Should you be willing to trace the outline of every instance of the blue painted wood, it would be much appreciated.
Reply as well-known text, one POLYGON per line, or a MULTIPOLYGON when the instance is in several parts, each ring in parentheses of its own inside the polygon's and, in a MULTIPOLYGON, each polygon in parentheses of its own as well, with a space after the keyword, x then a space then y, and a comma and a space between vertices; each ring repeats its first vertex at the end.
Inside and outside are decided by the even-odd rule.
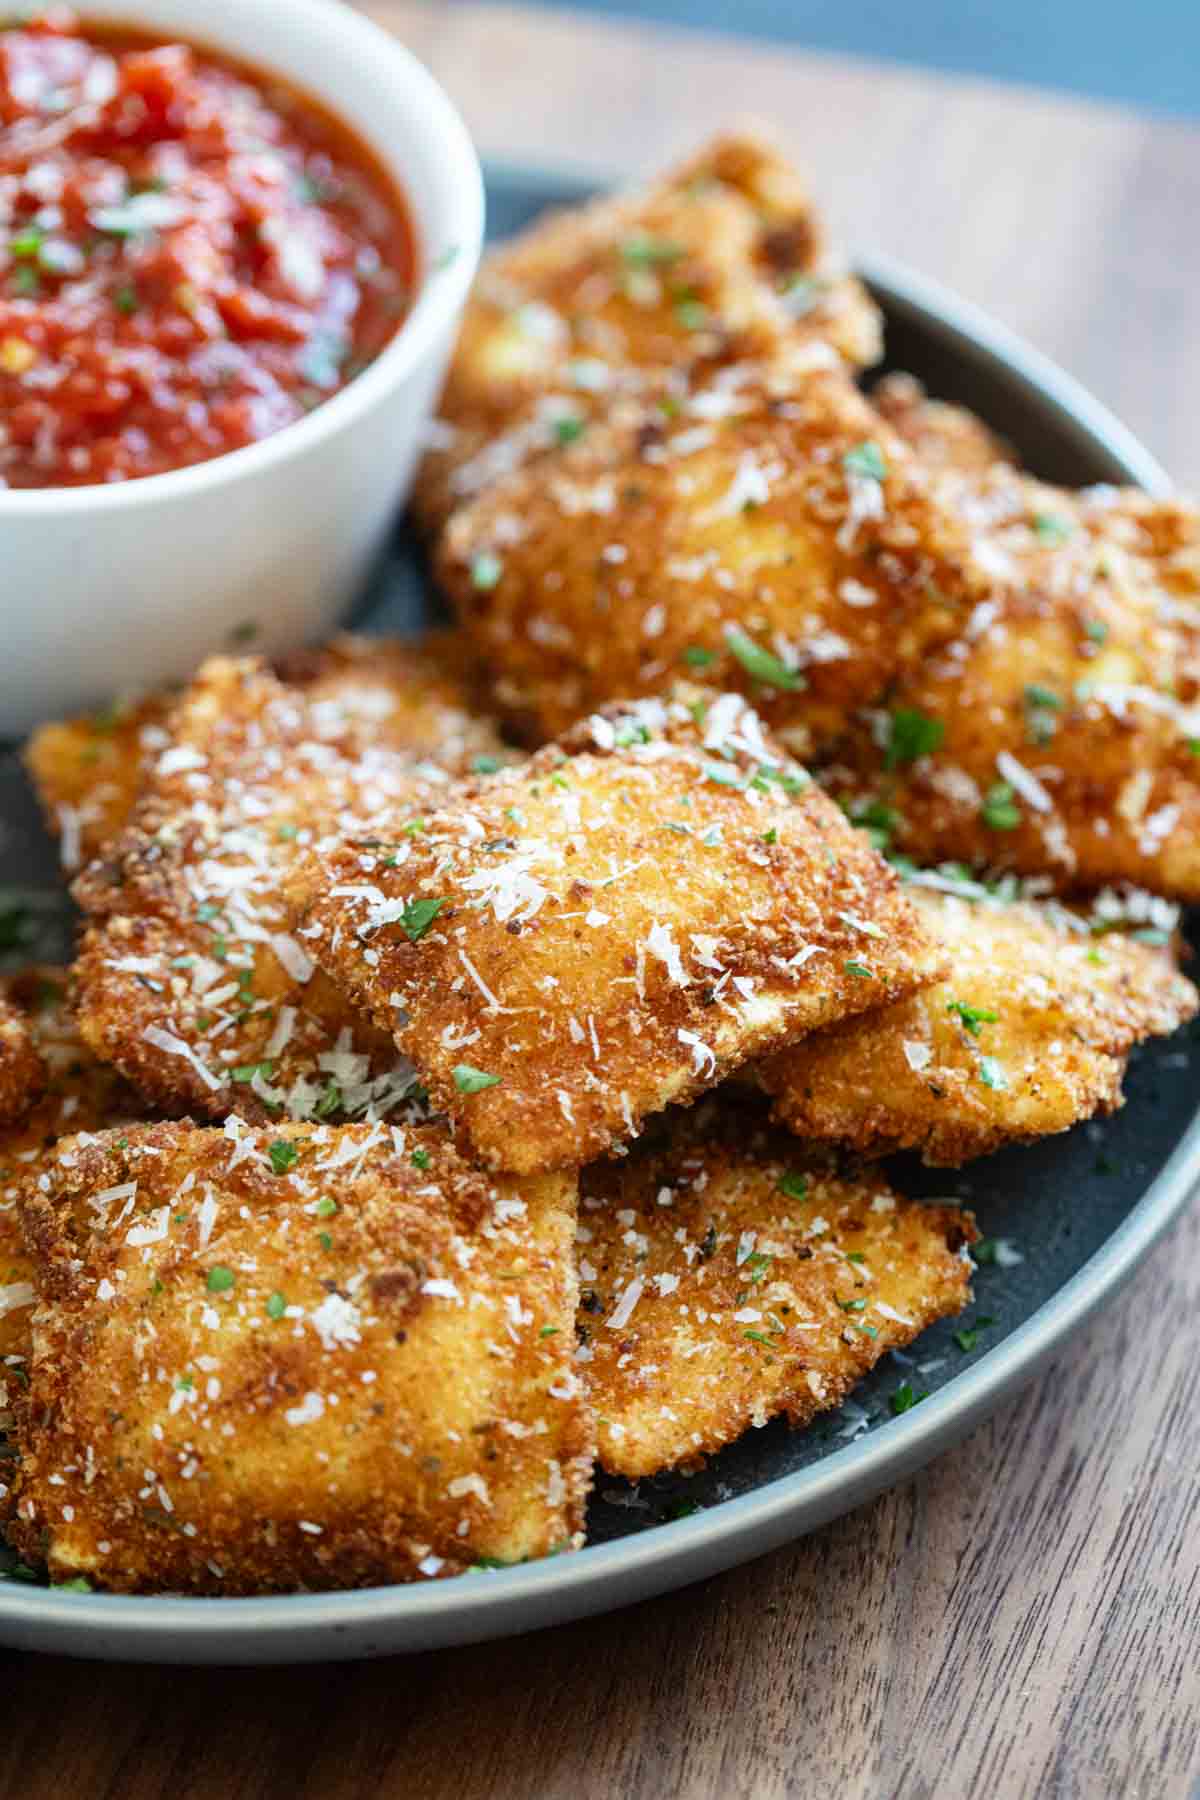
MULTIPOLYGON (((1133 7, 1120 0, 917 0, 908 6, 885 0, 736 0, 618 0, 569 0, 579 10, 712 30, 724 30, 813 50, 859 55, 1002 80, 1048 86, 1149 109, 1194 117, 1200 115, 1200 4, 1195 0, 1145 0, 1133 7)), ((565 0, 533 0, 561 8, 565 0)))

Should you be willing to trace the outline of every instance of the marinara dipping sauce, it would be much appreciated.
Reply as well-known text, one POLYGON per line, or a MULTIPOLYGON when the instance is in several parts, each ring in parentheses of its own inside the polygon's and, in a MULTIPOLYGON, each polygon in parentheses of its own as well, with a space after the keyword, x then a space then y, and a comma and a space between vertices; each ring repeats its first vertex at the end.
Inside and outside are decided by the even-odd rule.
POLYGON ((211 459, 278 431, 342 388, 394 336, 409 303, 417 253, 404 201, 366 147, 313 99, 201 47, 78 21, 58 10, 0 29, 0 489, 109 483, 144 477, 211 459))

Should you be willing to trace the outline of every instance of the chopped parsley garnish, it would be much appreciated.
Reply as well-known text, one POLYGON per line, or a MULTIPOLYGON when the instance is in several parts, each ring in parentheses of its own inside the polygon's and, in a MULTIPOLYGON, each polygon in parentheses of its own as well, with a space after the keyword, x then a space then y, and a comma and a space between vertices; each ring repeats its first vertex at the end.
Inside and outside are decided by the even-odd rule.
POLYGON ((870 439, 848 451, 843 457, 843 465, 847 472, 881 482, 886 479, 888 471, 885 458, 879 446, 870 439))
POLYGON ((413 900, 406 907, 399 921, 401 928, 412 943, 418 942, 430 928, 438 914, 447 903, 446 898, 426 899, 413 900))
POLYGON ((762 841, 769 845, 773 845, 777 843, 778 839, 778 830, 773 827, 762 834, 762 841))
POLYGON ((322 1232, 318 1234, 318 1241, 322 1249, 327 1252, 331 1250, 333 1242, 331 1234, 327 1232, 322 1232))
POLYGON ((1089 640, 1098 645, 1103 645, 1107 640, 1109 633, 1109 628, 1104 622, 1097 620, 1087 620, 1084 627, 1085 633, 1089 640))
POLYGON ((806 1198, 808 1187, 808 1181, 806 1176, 799 1171, 789 1170, 781 1175, 776 1184, 778 1191, 791 1198, 799 1200, 806 1198))
POLYGON ((51 1582, 50 1585, 54 1591, 70 1593, 90 1593, 94 1591, 89 1580, 81 1575, 68 1580, 59 1582, 51 1582))
POLYGON ((287 1303, 285 1296, 280 1292, 276 1291, 271 1294, 266 1304, 266 1311, 269 1318, 276 1321, 285 1315, 287 1303))
POLYGON ((1036 745, 1045 745, 1051 741, 1057 730, 1057 713, 1061 710, 1063 702, 1055 691, 1035 682, 1026 686, 1023 695, 1026 712, 1026 727, 1029 740, 1036 745))
POLYGON ((125 316, 130 316, 137 312, 139 304, 137 292, 133 285, 127 283, 117 289, 114 296, 114 303, 118 311, 125 316))
POLYGON ((743 1334, 743 1338, 757 1343, 762 1346, 772 1350, 777 1347, 769 1336, 748 1328, 743 1334))
POLYGON ((559 1334, 560 1328, 553 1325, 545 1325, 539 1329, 539 1338, 544 1339, 550 1336, 559 1334))
POLYGON ((796 671, 790 668, 777 656, 760 646, 739 627, 730 625, 726 634, 728 646, 735 658, 753 679, 782 691, 795 691, 805 686, 804 678, 796 671))
POLYGON ((580 439, 586 431, 586 422, 576 415, 565 415, 554 422, 554 435, 557 443, 561 446, 566 446, 580 439))
POLYGON ((872 978, 873 973, 867 965, 855 960, 848 960, 843 964, 846 973, 865 978, 872 978))
POLYGON ((274 1070, 274 1064, 268 1061, 236 1067, 231 1072, 233 1080, 240 1083, 252 1083, 258 1076, 269 1082, 274 1070))
POLYGON ((979 1069, 980 1079, 985 1086, 995 1091, 1007 1090, 1009 1084, 1007 1073, 1003 1065, 993 1057, 982 1057, 979 1069))
POLYGON ((684 254, 683 248, 672 241, 643 233, 639 233, 623 241, 620 246, 620 254, 623 261, 631 267, 644 269, 670 265, 679 260, 684 254))
POLYGON ((851 811, 849 815, 853 824, 866 831, 876 849, 882 851, 888 847, 892 833, 900 821, 900 815, 879 800, 874 800, 851 811))
POLYGON ((499 1084, 502 1078, 478 1069, 468 1064, 458 1064, 453 1067, 452 1074, 456 1089, 463 1095, 473 1095, 499 1084))
MULTIPOLYGON (((476 774, 489 774, 497 772, 502 766, 502 761, 498 756, 487 754, 482 754, 475 757, 471 764, 471 771, 476 774)), ((422 829, 419 821, 414 825, 405 826, 405 831, 409 833, 418 832, 422 829)))
POLYGON ((674 311, 679 323, 685 330, 693 331, 702 329, 708 321, 709 315, 707 307, 693 297, 683 297, 676 301, 674 311))
POLYGON ((1072 526, 1070 522, 1055 514, 1039 512, 1032 516, 1032 526, 1038 538, 1048 545, 1058 545, 1066 541, 1072 533, 1072 526))
POLYGON ((1018 829, 1022 822, 1022 813, 1015 799, 1014 789, 1010 783, 1001 781, 992 785, 985 795, 981 811, 982 820, 991 830, 1005 831, 1018 829))
POLYGON ((967 1032, 973 1036, 978 1036, 982 1025, 998 1022, 998 1015, 994 1010, 973 1007, 967 1003, 955 1000, 947 1003, 946 1011, 957 1014, 967 1032))
POLYGON ((867 1303, 864 1298, 854 1298, 846 1300, 837 1299, 837 1304, 844 1312, 858 1312, 865 1311, 867 1303))
POLYGON ((953 1341, 964 1354, 968 1353, 977 1346, 981 1333, 993 1325, 995 1321, 991 1317, 981 1316, 969 1327, 963 1327, 953 1333, 953 1341))
POLYGON ((430 1166, 430 1157, 428 1151, 422 1148, 418 1148, 411 1153, 411 1164, 419 1170, 426 1171, 430 1166))
POLYGON ((294 1143, 280 1139, 271 1143, 268 1153, 274 1172, 278 1175, 283 1175, 297 1162, 299 1153, 294 1143))
POLYGON ((707 667, 716 659, 713 652, 700 646, 687 646, 683 652, 683 661, 691 667, 700 668, 707 667))
POLYGON ((890 1397, 890 1407, 893 1414, 899 1416, 911 1409, 922 1400, 928 1396, 924 1393, 915 1391, 910 1382, 906 1381, 899 1386, 890 1397))
POLYGON ((900 708, 891 715, 889 737, 885 755, 885 767, 890 770, 910 763, 922 756, 936 752, 944 742, 945 730, 943 722, 924 714, 916 709, 900 708))
POLYGON ((1031 683, 1024 688, 1024 699, 1027 706, 1044 708, 1056 711, 1061 709, 1062 701, 1055 691, 1041 684, 1031 683))
POLYGON ((338 1211, 338 1202, 327 1196, 318 1200, 315 1207, 315 1213, 317 1217, 326 1218, 334 1216, 338 1211))
POLYGON ((472 586, 479 591, 489 591, 497 586, 503 574, 503 566, 499 558, 491 551, 479 551, 472 559, 470 567, 470 575, 472 586))
POLYGON ((208 1272, 206 1284, 209 1293, 224 1293, 230 1291, 235 1285, 235 1275, 232 1269, 224 1265, 214 1265, 208 1272))

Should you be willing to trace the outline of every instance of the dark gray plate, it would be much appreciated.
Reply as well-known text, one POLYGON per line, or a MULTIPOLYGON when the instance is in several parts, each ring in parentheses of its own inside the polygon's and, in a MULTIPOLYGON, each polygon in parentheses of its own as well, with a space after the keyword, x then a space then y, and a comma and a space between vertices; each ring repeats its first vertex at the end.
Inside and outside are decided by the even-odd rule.
MULTIPOLYGON (((850 1509, 912 1472, 979 1422, 1037 1369, 1130 1274, 1185 1202, 1200 1171, 1200 1132, 1189 1040, 1184 1035, 1135 1056, 1127 1084, 1128 1104, 1112 1121, 974 1165, 960 1178, 897 1162, 900 1187, 917 1194, 954 1193, 975 1208, 983 1233, 1011 1245, 1015 1258, 981 1267, 968 1323, 982 1316, 992 1320, 969 1353, 956 1346, 951 1322, 926 1333, 911 1360, 889 1357, 843 1412, 798 1435, 777 1424, 750 1433, 697 1476, 629 1485, 602 1479, 590 1513, 590 1547, 579 1554, 442 1583, 332 1595, 236 1600, 145 1599, 69 1594, 0 1582, 0 1643, 94 1657, 183 1662, 292 1662, 347 1658, 486 1639, 605 1610, 698 1579, 774 1547, 850 1509), (891 1397, 903 1382, 927 1398, 901 1416, 892 1416, 891 1397)), ((938 396, 968 402, 1015 444, 1036 473, 1070 484, 1113 479, 1163 491, 1167 480, 1145 449, 1061 371, 960 301, 899 268, 865 261, 861 266, 887 317, 890 363, 914 371, 938 396)), ((61 913, 45 903, 56 865, 18 769, 0 766, 0 875, 33 894, 23 929, 56 931, 61 913)), ((419 558, 402 534, 357 622, 369 629, 411 629, 429 614, 431 604, 419 558)), ((505 235, 549 203, 578 198, 581 185, 494 169, 488 183, 492 234, 505 235)))

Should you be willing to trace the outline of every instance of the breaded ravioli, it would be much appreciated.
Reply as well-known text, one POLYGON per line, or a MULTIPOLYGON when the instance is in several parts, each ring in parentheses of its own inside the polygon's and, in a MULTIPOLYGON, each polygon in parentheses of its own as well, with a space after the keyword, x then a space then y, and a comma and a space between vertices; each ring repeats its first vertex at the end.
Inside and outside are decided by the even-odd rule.
POLYGON ((35 1265, 26 1248, 17 1217, 16 1198, 20 1181, 41 1171, 56 1139, 66 1133, 97 1130, 144 1115, 144 1108, 135 1093, 113 1068, 97 1063, 80 1040, 67 1003, 68 970, 39 965, 0 980, 2 1003, 23 1019, 41 1065, 41 1086, 21 1115, 0 1131, 0 1427, 24 1373, 30 1347, 30 1319, 35 1297, 35 1265))
POLYGON ((234 1108, 261 1116, 376 1116, 398 1106, 411 1083, 389 1040, 356 1018, 287 928, 279 885, 296 857, 326 833, 371 829, 479 761, 490 768, 502 751, 489 724, 476 719, 448 674, 444 647, 382 643, 367 650, 339 644, 293 667, 287 680, 257 660, 212 659, 186 689, 171 717, 169 743, 148 767, 132 823, 77 883, 76 895, 89 917, 77 966, 80 1030, 97 1055, 116 1064, 165 1109, 221 1117, 234 1108))
POLYGON ((1196 1014, 1198 997, 1169 950, 1110 929, 1123 911, 1118 895, 1105 896, 1093 920, 1054 905, 990 899, 978 886, 949 879, 959 894, 909 888, 928 930, 950 953, 950 972, 944 980, 873 1014, 822 1031, 762 1063, 756 1072, 773 1099, 776 1118, 801 1137, 834 1141, 869 1154, 918 1149, 928 1164, 953 1166, 1005 1146, 1066 1130, 1081 1119, 1119 1107, 1128 1052, 1137 1041, 1173 1031, 1196 1014))
POLYGON ((1069 495, 997 466, 985 479, 945 474, 937 489, 973 534, 972 562, 991 582, 988 596, 942 646, 899 676, 883 704, 862 714, 830 759, 828 783, 856 817, 870 815, 888 830, 894 847, 922 864, 946 857, 976 865, 1050 877, 1061 892, 1126 882, 1186 900, 1200 899, 1200 521, 1187 504, 1104 487, 1069 495))
POLYGON ((38 1048, 34 1031, 27 1013, 9 997, 0 983, 0 1126, 10 1124, 30 1111, 47 1083, 47 1068, 38 1048))
POLYGON ((652 408, 641 423, 599 427, 555 456, 492 484, 475 504, 459 509, 443 536, 436 564, 477 660, 493 673, 495 698, 522 737, 540 742, 597 704, 663 689, 678 674, 701 670, 706 681, 746 691, 793 752, 802 756, 838 737, 858 709, 876 701, 902 664, 918 664, 926 648, 958 633, 987 591, 986 579, 969 568, 967 539, 951 511, 934 503, 914 455, 841 373, 695 388, 670 418, 652 408))
POLYGON ((550 746, 522 768, 489 777, 442 809, 396 821, 386 838, 349 836, 299 868, 294 885, 298 942, 410 1057, 435 1106, 454 1120, 464 1144, 487 1166, 523 1172, 576 1166, 635 1135, 644 1116, 710 1088, 751 1056, 930 980, 939 965, 887 865, 774 743, 739 695, 701 696, 643 703, 592 718, 565 746, 550 746))
POLYGON ((170 742, 164 727, 175 697, 174 690, 162 690, 135 700, 118 702, 104 711, 44 725, 34 732, 24 749, 24 760, 50 828, 58 838, 63 869, 70 875, 93 858, 127 822, 136 796, 145 760, 170 742))
POLYGON ((878 412, 910 446, 924 468, 937 471, 953 470, 966 475, 981 475, 992 469, 996 463, 1014 464, 1016 459, 1010 448, 976 415, 965 408, 930 398, 916 378, 902 372, 886 376, 871 388, 870 400, 878 412))
POLYGON ((582 1176, 578 1242, 581 1295, 579 1360, 597 1417, 598 1454, 605 1470, 634 1478, 698 1462, 779 1413, 797 1427, 838 1404, 887 1351, 904 1346, 936 1320, 960 1311, 970 1300, 968 1247, 977 1236, 971 1216, 950 1205, 923 1206, 901 1199, 881 1178, 839 1179, 800 1147, 756 1130, 750 1118, 731 1115, 713 1138, 681 1119, 663 1143, 640 1148, 619 1163, 597 1164, 582 1176))
POLYGON ((828 248, 806 187, 794 169, 767 144, 741 133, 722 137, 651 186, 553 215, 489 256, 472 292, 416 495, 416 512, 428 529, 442 525, 452 508, 531 455, 568 441, 614 397, 636 393, 702 361, 783 353, 796 359, 864 365, 880 355, 880 317, 863 289, 828 248))
MULTIPOLYGON (((419 643, 342 634, 316 648, 292 652, 268 665, 281 682, 300 693, 316 711, 323 737, 338 736, 349 727, 361 729, 372 744, 390 744, 456 773, 502 752, 493 724, 475 705, 461 674, 462 659, 448 633, 431 633, 419 643)), ((64 870, 71 873, 91 860, 130 820, 145 766, 170 745, 170 718, 180 690, 168 687, 134 701, 118 702, 105 711, 43 726, 33 734, 23 753, 50 828, 59 836, 64 870)))
POLYGON ((460 1161, 444 1134, 373 1126, 249 1128, 232 1116, 221 1131, 174 1124, 66 1141, 22 1201, 25 1228, 45 1267, 28 1402, 19 1407, 14 1541, 56 1581, 81 1577, 113 1590, 229 1594, 352 1587, 457 1574, 479 1563, 518 1562, 579 1544, 591 1470, 593 1425, 570 1360, 577 1293, 572 1250, 574 1180, 490 1181, 460 1161))

